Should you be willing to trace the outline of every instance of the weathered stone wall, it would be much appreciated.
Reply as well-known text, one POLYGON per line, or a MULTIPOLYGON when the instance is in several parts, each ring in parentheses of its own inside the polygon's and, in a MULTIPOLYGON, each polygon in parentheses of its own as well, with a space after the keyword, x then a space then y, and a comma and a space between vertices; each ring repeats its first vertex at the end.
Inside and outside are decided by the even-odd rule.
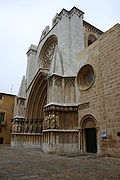
POLYGON ((106 154, 104 153, 111 154, 116 155, 116 154, 120 156, 120 137, 117 136, 117 132, 120 131, 120 93, 119 95, 120 84, 119 80, 120 74, 119 64, 120 54, 120 25, 118 24, 112 28, 101 36, 98 41, 97 41, 87 48, 83 52, 78 55, 79 62, 83 61, 85 63, 83 64, 80 63, 79 69, 80 68, 85 64, 89 64, 93 66, 95 77, 94 82, 92 86, 86 90, 80 90, 80 96, 79 100, 80 104, 86 103, 89 102, 89 106, 81 108, 79 111, 79 128, 81 128, 81 122, 83 117, 88 114, 93 115, 96 120, 96 126, 101 129, 100 130, 99 135, 100 143, 100 147, 101 153, 106 154), (106 139, 102 139, 102 130, 106 130, 107 134, 107 138, 106 139))
POLYGON ((39 133, 14 133, 16 134, 12 133, 11 136, 11 146, 13 147, 17 147, 32 148, 41 148, 42 144, 41 145, 42 141, 42 135, 39 133))
POLYGON ((11 146, 14 147, 35 148, 39 148, 45 152, 50 152, 54 153, 59 152, 78 152, 78 131, 76 130, 57 130, 51 129, 53 130, 45 130, 44 129, 43 134, 37 133, 12 133, 11 136, 11 146))
POLYGON ((52 102, 59 104, 75 104, 76 102, 76 92, 75 81, 75 77, 65 77, 54 75, 50 77, 48 81, 48 84, 47 89, 48 87, 47 96, 47 104, 52 103, 50 102, 54 103, 52 102))
MULTIPOLYGON (((88 152, 86 146, 86 129, 90 128, 95 130, 97 142, 97 150, 94 152, 105 154, 120 155, 120 139, 117 135, 117 132, 120 131, 120 112, 119 108, 120 104, 120 95, 119 91, 120 87, 119 79, 120 73, 119 67, 120 49, 120 25, 115 26, 103 34, 101 31, 83 20, 83 12, 74 7, 69 11, 63 9, 53 20, 53 24, 52 28, 46 27, 43 32, 38 46, 32 45, 28 51, 28 60, 26 76, 27 82, 27 87, 26 112, 25 119, 29 121, 32 128, 32 122, 36 121, 37 119, 43 122, 43 130, 41 127, 42 137, 41 141, 42 143, 42 149, 48 152, 65 151, 74 150, 72 151, 88 152), (103 140, 102 131, 107 132, 107 135, 103 140), (75 135, 77 138, 73 139, 75 135), (87 118, 87 124, 85 122, 87 118)), ((16 145, 22 144, 34 144, 34 137, 32 141, 33 132, 38 132, 30 130, 31 131, 16 131, 16 134, 12 133, 12 143, 16 142, 16 145), (27 134, 20 136, 19 132, 25 133, 29 133, 28 138, 30 140, 26 140, 27 134)), ((20 106, 19 115, 23 110, 22 101, 19 101, 20 106)), ((21 127, 20 123, 17 124, 21 127)))
POLYGON ((43 135, 42 150, 45 152, 55 152, 53 153, 61 152, 59 153, 64 152, 77 152, 79 151, 78 142, 78 130, 57 130, 51 129, 53 130, 45 130, 43 131, 43 135))
POLYGON ((60 121, 59 119, 60 123, 59 121, 60 127, 60 129, 77 129, 78 127, 78 113, 76 112, 61 112, 59 113, 59 117, 60 121))
POLYGON ((43 66, 39 64, 42 59, 40 59, 40 53, 42 48, 45 44, 48 39, 52 36, 56 36, 58 43, 59 50, 63 65, 64 69, 64 75, 68 75, 67 76, 71 75, 75 75, 76 70, 77 68, 77 64, 73 62, 76 56, 76 53, 78 53, 84 49, 84 43, 83 24, 83 12, 77 9, 78 8, 74 8, 69 11, 63 9, 58 16, 58 22, 54 24, 54 26, 41 38, 39 43, 38 46, 36 46, 32 45, 28 51, 28 59, 26 77, 27 75, 27 88, 28 88, 38 70, 41 68, 45 69, 49 68, 47 66, 43 68, 43 66), (77 33, 77 37, 76 35, 77 33), (71 65, 72 63, 72 67, 71 65))

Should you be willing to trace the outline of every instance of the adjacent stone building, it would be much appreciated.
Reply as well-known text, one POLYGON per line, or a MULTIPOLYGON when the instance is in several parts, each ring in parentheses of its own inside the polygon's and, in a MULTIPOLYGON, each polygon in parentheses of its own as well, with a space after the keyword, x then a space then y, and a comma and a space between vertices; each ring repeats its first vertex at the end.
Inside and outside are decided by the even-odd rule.
POLYGON ((118 24, 113 27, 105 33, 83 20, 83 14, 85 14, 74 6, 70 11, 63 9, 60 13, 56 15, 52 22, 52 28, 46 27, 43 31, 38 46, 31 45, 27 53, 28 60, 27 65, 26 78, 24 75, 18 95, 15 107, 15 114, 13 124, 11 146, 35 147, 39 147, 45 152, 74 152, 107 154, 120 156, 120 95, 119 91, 120 87, 120 71, 119 67, 120 55, 120 25, 118 24))
POLYGON ((11 140, 11 133, 10 135, 12 128, 11 120, 13 117, 13 112, 14 108, 15 96, 11 94, 1 93, 0 94, 0 144, 10 144, 11 140))

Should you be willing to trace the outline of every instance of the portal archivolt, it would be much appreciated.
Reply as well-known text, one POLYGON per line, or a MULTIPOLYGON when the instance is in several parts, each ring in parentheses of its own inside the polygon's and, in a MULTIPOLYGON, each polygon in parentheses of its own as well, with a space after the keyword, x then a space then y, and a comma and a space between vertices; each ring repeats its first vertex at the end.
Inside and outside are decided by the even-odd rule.
POLYGON ((25 118, 28 119, 32 119, 34 120, 39 119, 43 119, 43 109, 47 102, 47 78, 45 74, 44 73, 40 73, 34 81, 34 83, 33 84, 28 98, 26 110, 26 114, 25 118))
POLYGON ((96 122, 95 118, 91 115, 86 115, 81 121, 81 129, 82 133, 81 134, 81 148, 82 152, 93 153, 97 153, 97 133, 96 122))

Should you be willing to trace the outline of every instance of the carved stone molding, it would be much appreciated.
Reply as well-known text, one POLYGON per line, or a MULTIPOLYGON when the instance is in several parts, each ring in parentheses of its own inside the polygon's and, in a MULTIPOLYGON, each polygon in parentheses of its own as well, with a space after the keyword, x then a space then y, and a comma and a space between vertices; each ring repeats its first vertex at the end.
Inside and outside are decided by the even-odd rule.
POLYGON ((53 79, 51 79, 53 78, 49 79, 49 87, 52 87, 53 83, 53 79))
POLYGON ((57 111, 57 113, 53 111, 51 112, 50 112, 46 115, 44 116, 44 120, 43 123, 44 121, 43 125, 43 129, 59 129, 59 115, 57 111))
POLYGON ((57 36, 53 35, 52 35, 49 37, 48 38, 43 45, 40 51, 40 52, 38 60, 37 64, 38 62, 38 67, 44 69, 49 69, 50 67, 51 62, 53 58, 55 48, 58 43, 57 36))
POLYGON ((50 105, 45 107, 44 106, 44 110, 45 112, 49 111, 53 111, 51 110, 56 111, 64 111, 68 112, 73 111, 71 112, 76 111, 77 112, 78 111, 78 107, 76 104, 75 106, 69 105, 71 106, 63 105, 50 105))
POLYGON ((73 133, 78 133, 80 131, 76 129, 70 129, 72 130, 68 129, 47 129, 42 131, 44 132, 42 133, 47 132, 60 132, 73 133))
POLYGON ((57 87, 62 86, 62 78, 58 77, 56 77, 55 80, 55 85, 59 86, 57 87))
POLYGON ((85 27, 90 31, 92 31, 98 34, 102 34, 103 32, 97 28, 87 22, 83 20, 83 26, 85 27))
POLYGON ((78 106, 78 110, 81 110, 89 108, 89 104, 91 103, 88 102, 86 103, 81 104, 78 106))
POLYGON ((83 16, 81 17, 83 17, 84 12, 83 12, 77 8, 75 7, 74 7, 69 11, 68 11, 65 9, 64 9, 60 12, 58 16, 59 16, 61 20, 63 16, 64 17, 68 17, 71 18, 74 14, 78 16, 79 17, 83 16))
POLYGON ((13 119, 12 124, 12 133, 41 133, 42 131, 42 120, 34 119, 22 119, 18 118, 20 119, 13 119))
POLYGON ((65 88, 67 85, 70 89, 71 87, 72 85, 74 88, 75 84, 75 79, 73 78, 65 78, 65 88))
POLYGON ((58 42, 52 42, 47 48, 42 57, 41 56, 40 66, 43 68, 49 68, 54 54, 55 47, 57 43, 58 42))

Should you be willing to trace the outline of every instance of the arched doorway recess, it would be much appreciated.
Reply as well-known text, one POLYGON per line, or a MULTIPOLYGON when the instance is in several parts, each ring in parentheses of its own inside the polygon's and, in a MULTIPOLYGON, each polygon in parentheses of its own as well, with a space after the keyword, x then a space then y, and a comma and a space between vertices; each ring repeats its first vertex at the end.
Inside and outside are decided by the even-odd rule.
POLYGON ((97 132, 96 121, 94 117, 90 115, 85 116, 82 120, 81 126, 82 128, 82 138, 81 136, 82 143, 81 141, 82 145, 82 152, 89 153, 97 153, 97 132))

